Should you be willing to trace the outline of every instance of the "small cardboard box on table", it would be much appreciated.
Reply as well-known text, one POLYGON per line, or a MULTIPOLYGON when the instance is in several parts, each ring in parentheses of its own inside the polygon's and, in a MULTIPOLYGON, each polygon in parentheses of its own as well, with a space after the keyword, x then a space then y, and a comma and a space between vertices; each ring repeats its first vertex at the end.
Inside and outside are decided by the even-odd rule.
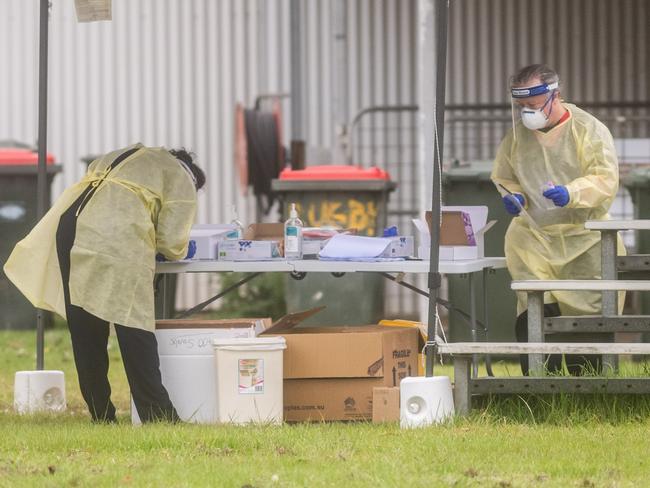
MULTIPOLYGON (((485 256, 484 247, 485 233, 490 230, 497 221, 488 221, 488 206, 442 206, 441 211, 441 218, 439 240, 439 260, 446 261, 480 259, 485 256)), ((418 233, 419 240, 417 256, 421 259, 429 259, 431 240, 431 211, 425 213, 425 221, 414 218, 413 222, 418 233)))
POLYGON ((398 328, 375 325, 347 327, 297 327, 298 322, 278 323, 263 332, 264 335, 280 335, 285 338, 287 347, 284 353, 284 417, 286 421, 372 420, 373 387, 397 387, 404 377, 417 375, 418 332, 415 328, 398 328))

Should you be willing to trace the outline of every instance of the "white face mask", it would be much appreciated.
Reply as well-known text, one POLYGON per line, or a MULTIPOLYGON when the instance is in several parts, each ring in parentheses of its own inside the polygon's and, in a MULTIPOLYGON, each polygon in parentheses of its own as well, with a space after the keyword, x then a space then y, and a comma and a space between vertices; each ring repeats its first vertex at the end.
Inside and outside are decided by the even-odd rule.
POLYGON ((544 112, 547 105, 552 102, 555 97, 555 93, 552 93, 542 107, 538 109, 534 109, 525 107, 521 109, 521 116, 523 125, 530 130, 540 130, 548 125, 550 115, 552 111, 552 107, 548 117, 544 112))
POLYGON ((544 113, 542 109, 537 109, 523 108, 521 111, 521 117, 523 125, 527 128, 531 130, 538 130, 544 128, 548 123, 548 119, 544 113))

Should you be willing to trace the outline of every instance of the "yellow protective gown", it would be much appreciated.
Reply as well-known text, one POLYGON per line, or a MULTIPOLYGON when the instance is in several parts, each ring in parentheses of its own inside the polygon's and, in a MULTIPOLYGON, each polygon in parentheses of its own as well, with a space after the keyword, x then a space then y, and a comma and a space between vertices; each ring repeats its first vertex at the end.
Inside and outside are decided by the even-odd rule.
POLYGON ((34 306, 55 312, 65 318, 65 304, 56 246, 56 233, 61 214, 75 201, 90 183, 98 187, 78 216, 74 244, 71 251, 70 290, 71 303, 108 322, 154 331, 154 298, 153 283, 156 251, 173 261, 186 256, 190 230, 196 214, 196 191, 190 175, 165 148, 152 148, 136 145, 110 153, 94 161, 83 179, 66 190, 28 235, 16 245, 4 267, 7 276, 34 306), (132 147, 140 148, 109 172, 105 172, 118 156, 132 147))
MULTIPOLYGON (((604 124, 588 113, 571 104, 564 104, 570 113, 569 118, 547 132, 528 130, 520 121, 515 125, 516 138, 511 130, 503 140, 498 150, 492 174, 493 183, 502 185, 511 192, 524 194, 526 201, 526 210, 539 225, 546 238, 530 227, 522 216, 514 217, 505 235, 505 254, 508 268, 514 280, 546 279, 597 279, 601 277, 600 232, 585 230, 584 223, 588 220, 603 220, 609 218, 608 211, 617 192, 619 180, 618 163, 611 134, 604 124), (543 185, 549 182, 567 187, 571 201, 564 207, 554 207, 551 201, 543 197, 543 185)), ((563 315, 599 314, 601 310, 601 292, 554 292, 545 294, 545 303, 557 302, 563 315)), ((518 314, 526 310, 526 293, 518 292, 518 314)), ((619 235, 618 242, 618 255, 624 255, 625 249, 619 235)), ((622 309, 625 295, 623 291, 619 296, 619 313, 622 309)))

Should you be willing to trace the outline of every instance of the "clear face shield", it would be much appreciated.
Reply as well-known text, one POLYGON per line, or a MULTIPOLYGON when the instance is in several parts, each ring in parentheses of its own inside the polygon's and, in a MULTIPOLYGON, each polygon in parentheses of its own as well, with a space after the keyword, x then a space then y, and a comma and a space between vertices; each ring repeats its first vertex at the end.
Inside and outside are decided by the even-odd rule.
POLYGON ((548 84, 544 83, 530 87, 516 88, 511 88, 511 109, 513 130, 513 134, 516 140, 515 122, 516 114, 520 115, 523 125, 530 130, 538 130, 547 126, 552 110, 552 106, 548 114, 545 113, 546 108, 554 100, 559 84, 558 82, 548 84), (520 105, 517 100, 537 97, 544 94, 549 94, 541 106, 542 107, 534 108, 520 105))
MULTIPOLYGON (((197 185, 197 181, 196 177, 190 168, 185 162, 180 159, 175 159, 178 161, 185 170, 189 176, 192 181, 195 189, 197 185)), ((201 188, 202 189, 197 189, 197 193, 198 193, 203 189, 201 188)))

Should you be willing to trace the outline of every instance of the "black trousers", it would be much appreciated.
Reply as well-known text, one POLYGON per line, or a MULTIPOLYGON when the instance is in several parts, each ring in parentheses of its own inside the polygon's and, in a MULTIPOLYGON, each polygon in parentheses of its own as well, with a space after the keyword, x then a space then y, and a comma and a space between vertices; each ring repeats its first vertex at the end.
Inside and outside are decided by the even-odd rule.
MULTIPOLYGON (((115 422, 115 407, 110 398, 111 390, 108 378, 109 360, 107 350, 109 331, 109 323, 91 314, 82 308, 71 304, 69 289, 70 267, 70 254, 76 235, 76 213, 90 187, 61 217, 56 236, 57 250, 64 290, 66 313, 81 393, 89 409, 93 421, 115 422)), ((130 389, 139 417, 143 423, 154 421, 178 421, 179 417, 162 383, 155 335, 148 331, 115 324, 115 329, 130 389)))
MULTIPOLYGON (((583 374, 587 371, 591 371, 599 373, 602 371, 602 356, 598 355, 565 355, 565 360, 568 372, 574 376, 579 376, 583 374)), ((518 342, 528 342, 528 331, 527 327, 528 313, 529 312, 525 311, 517 317, 515 327, 516 338, 518 342)), ((545 360, 546 368, 549 372, 558 372, 562 371, 562 355, 559 354, 547 355, 545 360)), ((559 307, 557 303, 544 304, 544 317, 556 317, 561 315, 559 307)), ((520 355, 520 362, 523 374, 528 376, 529 372, 528 355, 520 355)))

